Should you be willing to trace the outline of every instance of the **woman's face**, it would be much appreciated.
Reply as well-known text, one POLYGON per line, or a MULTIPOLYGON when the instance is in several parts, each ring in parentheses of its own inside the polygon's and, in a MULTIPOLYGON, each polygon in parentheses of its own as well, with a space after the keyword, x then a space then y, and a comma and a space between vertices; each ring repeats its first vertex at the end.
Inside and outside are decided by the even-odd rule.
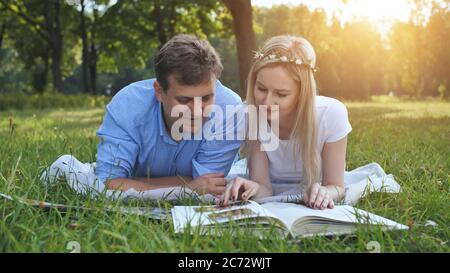
POLYGON ((276 66, 272 67, 267 67, 260 69, 257 73, 254 91, 255 102, 257 106, 264 105, 268 106, 268 120, 272 119, 271 118, 270 114, 272 105, 278 105, 279 109, 279 113, 278 113, 280 125, 285 121, 292 120, 292 118, 295 114, 298 103, 298 99, 300 86, 290 75, 286 69, 281 66, 276 66))

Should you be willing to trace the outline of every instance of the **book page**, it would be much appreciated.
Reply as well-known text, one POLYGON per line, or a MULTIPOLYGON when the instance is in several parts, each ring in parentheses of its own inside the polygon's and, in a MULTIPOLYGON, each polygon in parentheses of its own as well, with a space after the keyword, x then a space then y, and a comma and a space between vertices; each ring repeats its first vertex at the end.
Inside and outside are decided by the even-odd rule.
POLYGON ((283 228, 287 230, 287 226, 271 212, 265 209, 257 203, 253 201, 242 201, 238 202, 232 202, 229 206, 223 207, 218 205, 208 206, 175 206, 172 210, 172 214, 175 230, 177 232, 181 232, 188 224, 192 227, 197 226, 205 226, 218 224, 245 219, 259 219, 263 220, 265 217, 269 221, 272 219, 277 220, 279 225, 283 228))
POLYGON ((312 209, 300 204, 280 203, 273 202, 261 205, 281 219, 292 229, 295 222, 304 218, 323 220, 330 222, 350 223, 373 224, 385 225, 386 226, 397 229, 407 229, 408 227, 385 218, 347 205, 338 205, 331 209, 320 210, 312 209))

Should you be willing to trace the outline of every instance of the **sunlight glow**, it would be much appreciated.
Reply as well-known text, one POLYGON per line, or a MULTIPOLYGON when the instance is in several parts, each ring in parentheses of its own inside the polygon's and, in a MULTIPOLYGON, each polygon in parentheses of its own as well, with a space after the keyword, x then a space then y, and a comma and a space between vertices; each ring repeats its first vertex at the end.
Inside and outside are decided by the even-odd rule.
POLYGON ((390 28, 393 22, 398 21, 408 21, 411 11, 411 7, 407 0, 379 0, 375 1, 367 0, 356 0, 348 2, 348 8, 349 14, 347 18, 342 18, 348 20, 355 18, 367 18, 371 22, 376 25, 379 31, 384 35, 386 35, 390 28))
POLYGON ((411 5, 408 0, 350 0, 345 3, 341 0, 281 0, 277 1, 263 0, 252 0, 252 4, 258 6, 270 7, 274 5, 284 4, 293 5, 303 4, 312 9, 320 8, 325 10, 330 18, 333 16, 337 16, 343 23, 357 19, 367 19, 375 25, 382 35, 386 35, 395 21, 401 21, 406 22, 409 20, 411 12, 411 5))

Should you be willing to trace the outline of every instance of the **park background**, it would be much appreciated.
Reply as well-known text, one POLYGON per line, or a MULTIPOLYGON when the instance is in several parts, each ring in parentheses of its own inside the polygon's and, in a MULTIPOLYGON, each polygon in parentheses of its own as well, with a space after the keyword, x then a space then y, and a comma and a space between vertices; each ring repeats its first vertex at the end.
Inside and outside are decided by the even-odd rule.
MULTIPOLYGON (((0 252, 69 252, 68 243, 76 241, 83 252, 369 252, 374 241, 380 252, 449 252, 450 194, 450 9, 448 0, 317 0, 285 1, 247 0, 25 0, 0 0, 0 192, 18 197, 44 200, 76 206, 96 208, 96 212, 71 210, 64 215, 54 209, 46 213, 12 201, 0 200, 0 252), (209 40, 222 57, 224 70, 221 81, 245 98, 243 86, 255 50, 269 37, 280 34, 302 35, 311 42, 317 53, 319 94, 342 100, 347 107, 353 130, 349 136, 347 154, 347 171, 371 162, 378 162, 387 173, 392 173, 403 189, 399 194, 376 193, 364 198, 355 206, 408 225, 409 231, 383 232, 378 228, 360 229, 354 235, 288 240, 270 235, 261 240, 246 229, 238 229, 236 234, 227 233, 223 236, 204 237, 197 234, 175 234, 169 222, 158 222, 137 216, 105 213, 104 207, 125 205, 105 198, 93 199, 75 194, 63 181, 46 187, 39 180, 40 173, 62 154, 72 154, 84 162, 95 162, 97 140, 95 133, 102 121, 105 106, 114 94, 127 84, 154 76, 152 58, 160 46, 176 33, 190 33, 209 40)), ((137 202, 126 205, 135 206, 174 205, 137 202)))
POLYGON ((49 93, 68 94, 113 95, 129 83, 154 76, 152 58, 160 47, 176 33, 190 33, 209 40, 221 55, 225 69, 221 81, 243 96, 242 84, 245 80, 254 51, 269 37, 281 34, 301 35, 312 43, 316 51, 319 71, 317 75, 321 94, 341 99, 368 100, 377 95, 387 95, 420 99, 428 97, 450 98, 450 51, 447 44, 450 39, 450 15, 448 1, 441 0, 349 1, 333 0, 323 1, 273 1, 255 0, 252 5, 251 0, 192 0, 119 1, 115 0, 0 0, 0 93, 44 94, 49 93))

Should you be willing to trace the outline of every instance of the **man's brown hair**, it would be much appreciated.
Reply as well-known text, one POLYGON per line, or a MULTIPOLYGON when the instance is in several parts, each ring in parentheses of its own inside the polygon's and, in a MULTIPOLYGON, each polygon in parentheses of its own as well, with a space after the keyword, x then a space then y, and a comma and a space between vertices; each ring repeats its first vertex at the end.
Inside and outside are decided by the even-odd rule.
POLYGON ((156 79, 165 92, 169 87, 169 81, 168 79, 170 75, 174 76, 178 83, 185 85, 196 85, 208 81, 213 74, 218 80, 223 69, 221 61, 217 53, 208 41, 202 40, 192 35, 181 34, 175 36, 164 44, 155 58, 155 69, 156 79))

